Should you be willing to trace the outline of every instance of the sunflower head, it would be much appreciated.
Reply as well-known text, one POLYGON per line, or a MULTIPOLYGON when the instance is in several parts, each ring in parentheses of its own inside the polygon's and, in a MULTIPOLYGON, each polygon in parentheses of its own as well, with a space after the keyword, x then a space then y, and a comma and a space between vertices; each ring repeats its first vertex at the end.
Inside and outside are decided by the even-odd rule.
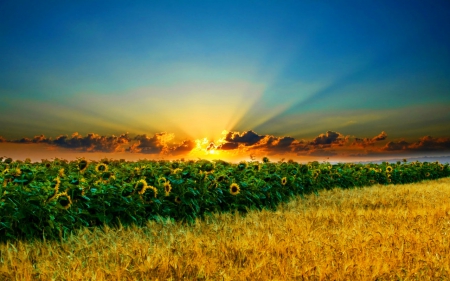
POLYGON ((219 175, 218 176, 216 180, 217 182, 221 182, 225 180, 225 175, 221 174, 219 175))
POLYGON ((142 179, 138 181, 135 186, 135 190, 137 190, 139 194, 141 194, 145 193, 145 191, 148 187, 147 182, 143 179, 142 179))
POLYGON ((57 195, 58 202, 60 203, 62 207, 67 210, 70 206, 71 206, 72 202, 70 195, 67 194, 67 192, 65 192, 57 195))
POLYGON ((387 165, 386 170, 387 173, 391 173, 393 170, 394 169, 390 166, 388 166, 387 165))
POLYGON ((283 186, 286 185, 287 181, 287 179, 288 178, 284 177, 281 179, 281 183, 283 186))
POLYGON ((21 169, 17 167, 17 168, 14 169, 12 173, 13 175, 17 177, 21 175, 22 173, 21 169))
POLYGON ((95 170, 100 173, 101 172, 106 172, 108 171, 108 167, 107 164, 103 163, 100 163, 96 165, 95 170))
POLYGON ((270 161, 268 157, 263 157, 262 161, 265 163, 268 163, 270 161))
POLYGON ((174 200, 175 203, 180 204, 182 202, 180 198, 177 196, 174 200))
POLYGON ((230 186, 230 192, 232 195, 236 195, 239 194, 240 190, 240 188, 238 184, 234 183, 233 182, 230 186))
POLYGON ((243 161, 239 163, 237 167, 239 171, 240 171, 244 170, 247 166, 247 163, 244 161, 243 161))
POLYGON ((170 182, 165 182, 167 183, 164 183, 165 196, 169 196, 170 193, 172 188, 170 182))
POLYGON ((88 161, 84 159, 81 159, 78 163, 77 165, 80 172, 84 172, 86 169, 88 165, 88 161))
POLYGON ((315 180, 319 175, 320 173, 317 171, 316 172, 315 170, 314 175, 315 180))
POLYGON ((428 177, 430 177, 430 173, 428 171, 425 176, 428 177))

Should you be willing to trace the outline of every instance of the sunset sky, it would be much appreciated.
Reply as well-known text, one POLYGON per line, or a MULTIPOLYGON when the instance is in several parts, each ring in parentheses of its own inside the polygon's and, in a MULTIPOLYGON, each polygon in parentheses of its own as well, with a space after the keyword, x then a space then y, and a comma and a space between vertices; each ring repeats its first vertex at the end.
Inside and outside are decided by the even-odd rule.
POLYGON ((71 160, 77 157, 127 159, 223 159, 228 161, 249 160, 251 156, 260 161, 264 155, 275 161, 280 159, 341 161, 450 154, 450 1, 133 1, 132 5, 124 1, 1 1, 0 9, 0 155, 22 160, 28 157, 35 161, 57 157, 71 160))

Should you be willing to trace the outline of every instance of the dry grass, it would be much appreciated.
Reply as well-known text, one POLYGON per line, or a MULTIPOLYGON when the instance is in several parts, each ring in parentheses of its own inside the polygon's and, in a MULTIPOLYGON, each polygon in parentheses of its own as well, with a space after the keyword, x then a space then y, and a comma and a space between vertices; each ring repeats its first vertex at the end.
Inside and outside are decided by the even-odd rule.
POLYGON ((276 212, 251 212, 245 217, 234 215, 218 215, 190 227, 184 225, 151 223, 145 228, 122 229, 116 230, 106 228, 102 231, 82 231, 63 242, 44 242, 4 244, 0 245, 0 280, 179 280, 185 278, 189 280, 445 280, 450 279, 450 244, 449 240, 450 224, 450 177, 439 180, 400 186, 375 186, 363 189, 349 190, 337 189, 321 192, 319 197, 312 195, 305 200, 297 200, 283 206, 276 212))

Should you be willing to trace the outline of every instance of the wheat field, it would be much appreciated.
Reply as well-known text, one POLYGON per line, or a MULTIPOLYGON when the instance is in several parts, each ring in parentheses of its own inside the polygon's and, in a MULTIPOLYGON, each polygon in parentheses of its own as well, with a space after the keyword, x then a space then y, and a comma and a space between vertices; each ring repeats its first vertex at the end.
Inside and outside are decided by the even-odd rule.
POLYGON ((450 177, 437 180, 405 185, 374 186, 350 190, 334 189, 296 199, 279 207, 277 211, 251 211, 245 216, 234 214, 219 214, 209 217, 190 226, 169 221, 162 223, 151 222, 145 227, 138 227, 114 229, 106 227, 92 231, 84 229, 61 241, 11 242, 0 244, 0 280, 331 280, 448 280, 450 276, 450 177))

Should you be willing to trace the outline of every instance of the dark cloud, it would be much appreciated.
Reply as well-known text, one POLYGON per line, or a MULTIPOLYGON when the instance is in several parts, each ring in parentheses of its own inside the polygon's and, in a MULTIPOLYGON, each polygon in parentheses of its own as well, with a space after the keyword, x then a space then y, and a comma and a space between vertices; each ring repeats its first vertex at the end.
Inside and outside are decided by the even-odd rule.
POLYGON ((35 136, 35 137, 31 139, 29 138, 24 138, 17 140, 12 140, 9 142, 16 143, 22 143, 26 144, 35 143, 44 143, 51 144, 52 142, 51 138, 47 138, 43 135, 38 135, 40 136, 35 136))
POLYGON ((368 146, 374 146, 376 142, 385 140, 387 137, 387 135, 383 130, 380 134, 372 138, 355 138, 354 143, 353 141, 352 146, 355 146, 364 148, 368 146))
POLYGON ((217 149, 224 150, 232 150, 237 149, 239 145, 238 143, 228 142, 229 143, 225 143, 218 146, 217 149))
POLYGON ((403 140, 399 141, 391 141, 386 144, 382 149, 382 150, 387 151, 392 151, 407 150, 409 145, 410 145, 409 143, 403 140))
POLYGON ((425 152, 430 151, 441 151, 450 150, 450 138, 434 138, 430 136, 424 136, 417 141, 412 143, 409 143, 403 140, 402 141, 392 142, 387 143, 381 150, 388 151, 416 151, 421 152, 421 151, 425 152))
POLYGON ((374 141, 381 141, 386 139, 387 138, 387 134, 383 131, 381 133, 373 138, 371 139, 374 141))
POLYGON ((137 142, 127 149, 126 150, 130 152, 136 153, 153 154, 162 154, 168 152, 169 148, 167 144, 167 140, 172 138, 171 136, 164 132, 160 133, 156 133, 153 137, 149 137, 145 134, 139 135, 134 138, 137 142))
POLYGON ((413 150, 424 151, 448 150, 450 149, 450 138, 434 138, 430 136, 423 136, 419 141, 414 143, 409 146, 409 148, 413 150))
POLYGON ((330 147, 333 145, 343 146, 349 138, 337 132, 329 131, 328 130, 325 134, 321 134, 313 140, 310 144, 311 145, 323 148, 326 147, 330 147))
POLYGON ((125 150, 133 153, 156 154, 167 154, 178 155, 187 153, 191 151, 195 146, 195 142, 191 140, 184 140, 179 144, 169 145, 168 142, 173 139, 173 135, 163 132, 154 134, 154 136, 150 137, 145 134, 136 136, 133 140, 138 141, 125 150))
POLYGON ((195 142, 191 140, 185 140, 179 145, 174 146, 170 148, 170 153, 174 155, 178 155, 190 152, 195 146, 195 142))
POLYGON ((236 132, 230 132, 226 134, 225 140, 228 142, 236 143, 241 144, 241 143, 245 145, 245 146, 249 146, 253 145, 262 139, 265 136, 261 136, 250 130, 240 134, 236 132))
POLYGON ((119 152, 124 151, 122 146, 129 143, 130 139, 127 134, 123 134, 117 137, 113 135, 108 137, 92 133, 89 134, 85 137, 75 132, 71 137, 64 135, 58 136, 55 140, 50 142, 50 144, 60 147, 77 150, 88 152, 119 152))

